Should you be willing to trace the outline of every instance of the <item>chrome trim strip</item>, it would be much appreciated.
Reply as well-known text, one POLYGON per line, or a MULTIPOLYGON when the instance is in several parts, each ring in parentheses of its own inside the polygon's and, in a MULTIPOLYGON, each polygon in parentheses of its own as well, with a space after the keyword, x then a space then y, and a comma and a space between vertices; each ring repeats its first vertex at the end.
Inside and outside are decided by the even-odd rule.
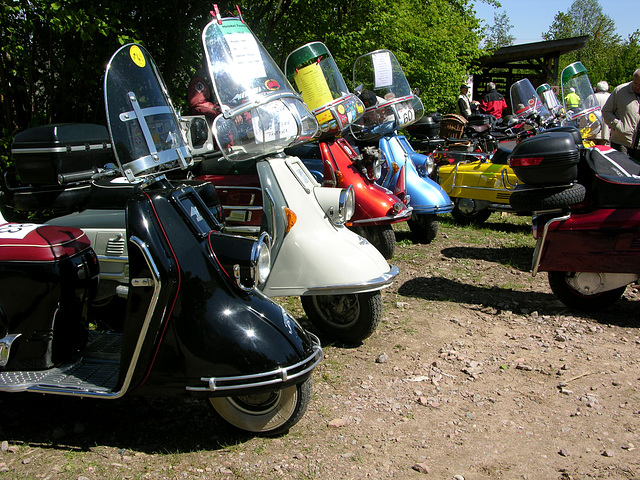
POLYGON ((236 186, 216 185, 215 184, 215 189, 218 190, 228 189, 249 190, 255 190, 261 192, 262 192, 262 188, 258 187, 254 187, 236 186))
POLYGON ((354 293, 361 293, 369 291, 379 290, 392 284, 394 278, 398 275, 399 271, 398 267, 394 265, 390 265, 390 270, 379 277, 358 284, 340 285, 334 285, 318 287, 312 287, 307 289, 304 295, 326 295, 337 294, 335 295, 354 293))
POLYGON ((393 220, 398 220, 406 218, 410 218, 414 212, 413 213, 413 208, 407 210, 407 212, 400 214, 392 216, 388 216, 358 220, 347 222, 355 225, 359 225, 377 222, 393 220))
POLYGON ((208 385, 205 387, 189 386, 185 387, 187 391, 203 392, 218 392, 274 385, 294 379, 309 373, 323 359, 323 351, 320 345, 319 339, 314 335, 310 333, 313 343, 313 352, 310 356, 295 364, 285 367, 281 367, 271 371, 247 375, 220 377, 203 377, 200 379, 208 385))
POLYGON ((121 398, 128 390, 149 326, 154 311, 158 302, 159 294, 162 287, 159 270, 153 260, 146 244, 139 237, 131 236, 130 239, 132 243, 139 247, 145 258, 146 262, 154 281, 154 292, 134 351, 121 389, 117 392, 80 391, 73 389, 36 386, 28 388, 27 391, 43 392, 47 393, 113 399, 121 398))
POLYGON ((27 149, 12 149, 11 152, 12 155, 41 153, 62 153, 78 151, 104 150, 111 149, 111 143, 100 144, 92 144, 71 146, 31 148, 27 149))

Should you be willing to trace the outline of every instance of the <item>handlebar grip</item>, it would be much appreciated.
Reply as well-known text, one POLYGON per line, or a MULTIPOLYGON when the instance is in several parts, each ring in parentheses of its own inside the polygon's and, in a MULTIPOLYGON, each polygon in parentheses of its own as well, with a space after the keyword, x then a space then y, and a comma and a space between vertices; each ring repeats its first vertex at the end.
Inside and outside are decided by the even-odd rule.
POLYGON ((92 169, 83 171, 68 173, 62 173, 58 174, 58 183, 61 185, 78 182, 86 180, 90 180, 98 171, 97 167, 92 169))

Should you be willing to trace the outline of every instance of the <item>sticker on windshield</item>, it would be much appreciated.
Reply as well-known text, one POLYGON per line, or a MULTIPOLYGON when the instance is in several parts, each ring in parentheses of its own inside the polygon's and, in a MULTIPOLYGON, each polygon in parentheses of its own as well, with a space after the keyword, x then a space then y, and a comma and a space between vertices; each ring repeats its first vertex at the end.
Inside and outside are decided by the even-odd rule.
POLYGON ((145 68, 146 62, 144 55, 141 50, 137 45, 134 45, 130 48, 129 53, 131 58, 135 64, 141 68, 145 68))
POLYGON ((266 77, 266 73, 259 46, 253 34, 249 32, 244 32, 226 36, 226 40, 231 52, 232 58, 238 69, 238 74, 246 76, 250 78, 259 78, 266 77))
POLYGON ((372 58, 375 74, 375 78, 374 80, 375 84, 374 88, 380 88, 392 85, 393 84, 392 65, 391 58, 388 52, 379 52, 381 53, 372 54, 372 58))

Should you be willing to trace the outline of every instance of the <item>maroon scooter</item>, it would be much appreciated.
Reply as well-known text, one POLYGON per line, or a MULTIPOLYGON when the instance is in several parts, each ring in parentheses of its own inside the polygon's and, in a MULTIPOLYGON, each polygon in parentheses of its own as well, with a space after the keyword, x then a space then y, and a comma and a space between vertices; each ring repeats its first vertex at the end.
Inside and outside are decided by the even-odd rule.
POLYGON ((529 186, 537 186, 533 190, 513 192, 510 202, 513 208, 522 211, 533 211, 533 234, 537 241, 533 257, 532 274, 546 270, 552 291, 563 303, 572 309, 590 311, 610 306, 622 296, 627 286, 632 285, 637 288, 640 275, 640 165, 628 156, 609 147, 584 148, 578 131, 550 131, 523 141, 513 150, 509 162, 517 176, 529 186))

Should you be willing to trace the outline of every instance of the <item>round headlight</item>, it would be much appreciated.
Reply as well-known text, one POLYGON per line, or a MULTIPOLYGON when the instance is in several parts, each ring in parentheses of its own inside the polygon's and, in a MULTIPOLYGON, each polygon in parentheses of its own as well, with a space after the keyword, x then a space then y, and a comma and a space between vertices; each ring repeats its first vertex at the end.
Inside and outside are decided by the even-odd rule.
POLYGON ((339 216, 343 223, 349 221, 353 215, 355 211, 355 195, 354 188, 351 184, 347 189, 343 189, 341 192, 339 202, 339 216))
POLYGON ((257 245, 257 253, 255 256, 254 265, 255 271, 254 275, 256 284, 264 284, 266 281, 270 273, 271 264, 270 251, 270 237, 266 232, 261 235, 257 245))
POLYGON ((424 165, 425 173, 426 171, 426 176, 428 176, 433 172, 434 168, 434 163, 435 163, 432 155, 427 155, 426 158, 424 165))

